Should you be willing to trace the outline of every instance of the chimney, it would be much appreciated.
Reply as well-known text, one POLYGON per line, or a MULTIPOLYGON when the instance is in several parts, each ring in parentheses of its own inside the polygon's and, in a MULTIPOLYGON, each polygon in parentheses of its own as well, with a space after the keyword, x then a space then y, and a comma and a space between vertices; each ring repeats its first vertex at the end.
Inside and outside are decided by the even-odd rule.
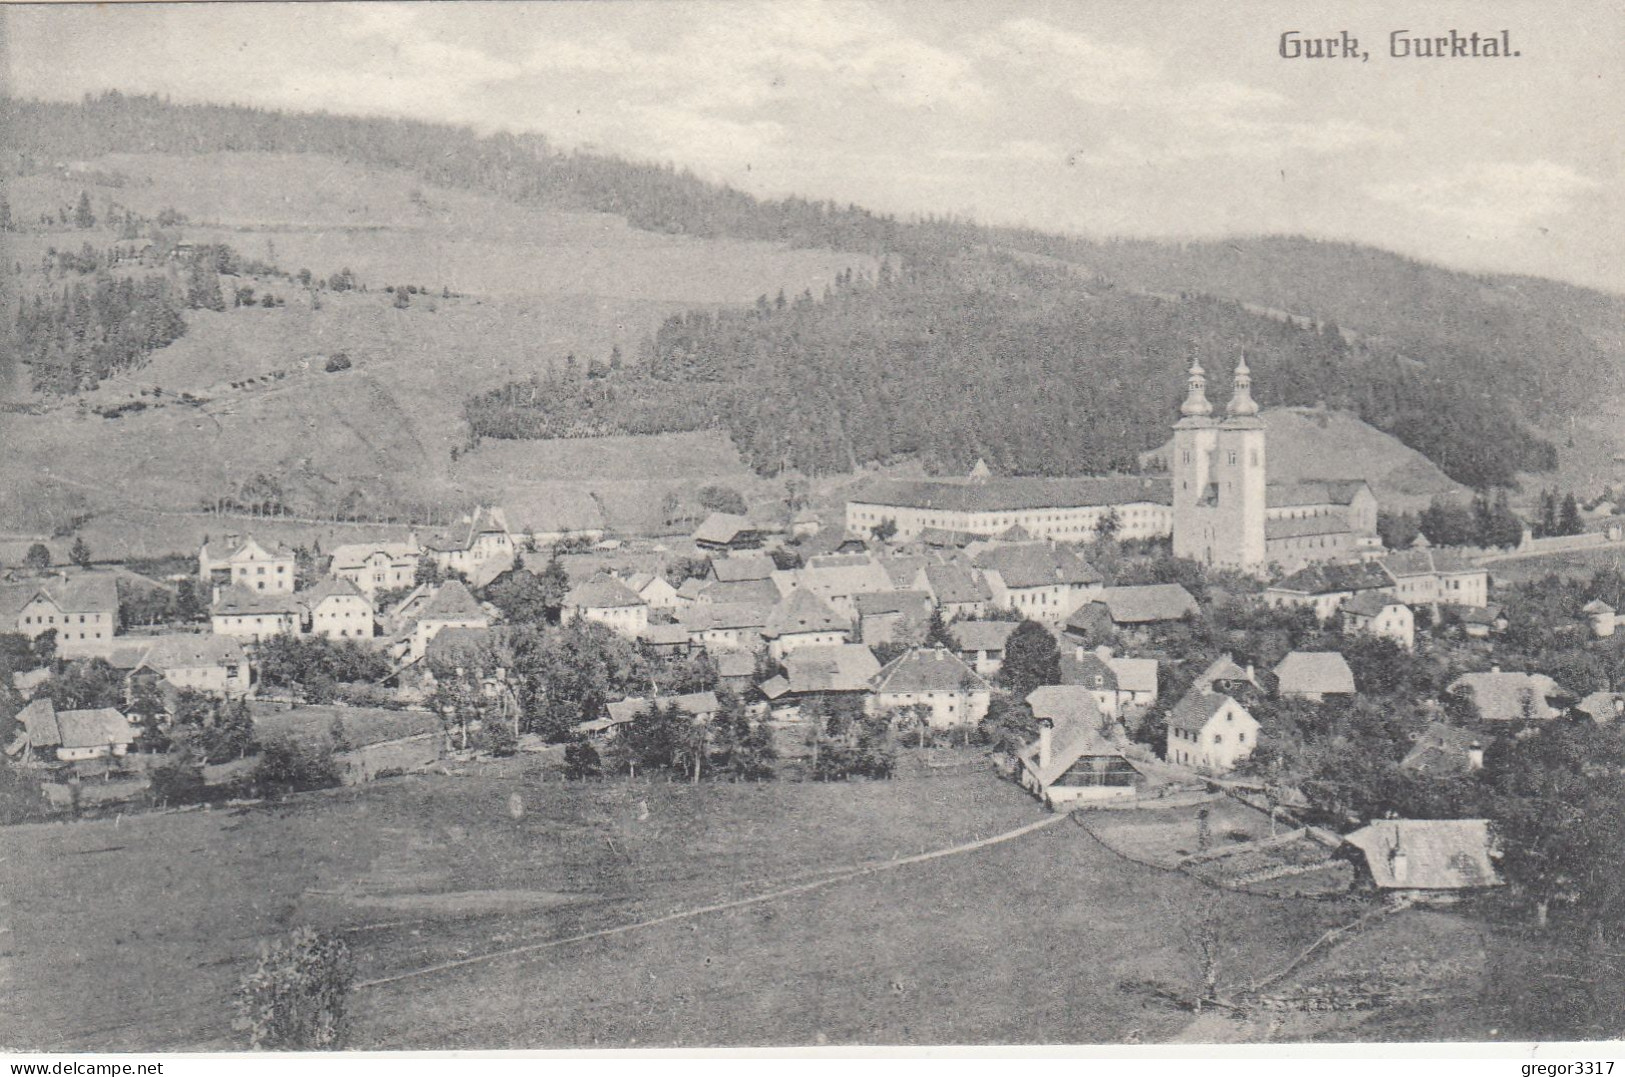
POLYGON ((1256 677, 1254 665, 1250 662, 1246 668, 1246 682, 1256 685, 1256 677))
POLYGON ((409 532, 407 543, 409 547, 413 550, 419 549, 419 544, 418 535, 415 529, 409 532))
POLYGON ((1075 660, 1082 660, 1087 649, 1081 644, 1075 645, 1075 660))
POLYGON ((221 589, 219 584, 215 583, 212 588, 212 595, 211 604, 218 604, 220 597, 220 593, 221 589))
POLYGON ((1048 718, 1039 720, 1038 745, 1038 766, 1041 771, 1047 769, 1050 763, 1052 748, 1052 730, 1053 722, 1048 718))
POLYGON ((1467 751, 1468 767, 1469 771, 1477 771, 1482 769, 1484 764, 1484 750, 1479 741, 1475 740, 1469 746, 1467 751))
POLYGON ((1390 854, 1390 866, 1393 879, 1396 885, 1405 885, 1408 881, 1408 856, 1400 845, 1396 834, 1395 845, 1390 854))

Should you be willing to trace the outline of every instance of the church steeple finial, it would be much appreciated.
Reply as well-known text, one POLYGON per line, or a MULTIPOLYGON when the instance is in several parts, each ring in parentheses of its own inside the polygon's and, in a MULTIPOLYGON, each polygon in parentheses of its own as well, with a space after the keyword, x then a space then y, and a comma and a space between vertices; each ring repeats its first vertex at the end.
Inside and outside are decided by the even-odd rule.
POLYGON ((1206 384, 1205 373, 1198 359, 1193 359, 1189 372, 1188 393, 1180 408, 1181 414, 1187 417, 1204 417, 1212 414, 1212 406, 1206 396, 1206 384))
POLYGON ((1251 395, 1251 386, 1250 372, 1243 351, 1233 375, 1233 393, 1227 408, 1228 416, 1233 417, 1252 417, 1258 414, 1260 408, 1251 395))

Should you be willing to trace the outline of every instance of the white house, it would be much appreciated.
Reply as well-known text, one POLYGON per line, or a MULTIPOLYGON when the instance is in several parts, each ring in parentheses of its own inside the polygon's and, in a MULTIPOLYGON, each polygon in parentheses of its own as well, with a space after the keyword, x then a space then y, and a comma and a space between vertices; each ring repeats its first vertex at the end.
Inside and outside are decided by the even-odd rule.
POLYGON ((1092 650, 1074 644, 1070 649, 1063 647, 1061 655, 1061 684, 1081 686, 1090 691, 1099 709, 1114 719, 1120 719, 1125 714, 1151 706, 1158 697, 1158 660, 1114 656, 1110 647, 1102 645, 1092 650))
POLYGON ((658 573, 636 572, 627 577, 625 585, 651 610, 675 610, 682 602, 677 591, 664 576, 658 573))
POLYGON ((1256 747, 1260 725, 1234 698, 1205 686, 1195 686, 1181 699, 1168 716, 1165 759, 1171 762, 1216 773, 1225 773, 1250 756, 1256 747))
POLYGON ((1051 543, 1040 542, 994 547, 979 554, 975 560, 991 591, 993 605, 1018 612, 1029 618, 1050 624, 1061 624, 1082 605, 1098 596, 1102 590, 1102 575, 1068 547, 1051 543))
POLYGON ((1482 607, 1488 604, 1488 571, 1457 551, 1430 548, 1423 546, 1389 555, 1379 563, 1393 581, 1395 593, 1401 600, 1413 605, 1442 603, 1482 607))
POLYGON ((247 590, 233 586, 221 589, 211 607, 211 624, 215 634, 257 641, 276 635, 297 635, 301 633, 303 607, 291 592, 247 590))
POLYGON ((1320 703, 1327 695, 1354 695, 1356 688, 1353 673, 1342 653, 1334 652, 1292 651, 1272 670, 1277 680, 1277 693, 1284 698, 1298 698, 1320 703))
POLYGON ((691 644, 713 651, 753 651, 763 646, 761 632, 771 613, 770 607, 752 603, 698 603, 677 611, 677 623, 687 629, 691 644))
POLYGON ((364 594, 372 596, 381 591, 414 586, 422 552, 415 533, 404 542, 385 542, 346 544, 335 547, 328 573, 334 577, 349 580, 364 594))
POLYGON ((118 710, 110 708, 57 711, 47 697, 32 702, 17 715, 18 722, 24 726, 30 751, 37 757, 53 754, 58 761, 73 762, 100 759, 110 760, 123 757, 140 732, 118 710))
POLYGON ((352 580, 342 578, 323 581, 306 591, 295 593, 303 608, 302 628, 305 633, 331 638, 370 639, 375 631, 375 610, 371 600, 352 580))
POLYGON ((491 622, 490 616, 460 581, 452 580, 441 585, 431 598, 420 608, 411 635, 409 649, 412 658, 421 659, 426 653, 429 642, 442 630, 449 627, 476 628, 488 627, 491 622))
POLYGON ((424 543, 423 555, 431 558, 442 570, 461 572, 477 586, 482 586, 514 567, 516 548, 503 508, 481 506, 468 517, 466 529, 454 531, 433 536, 424 543))
POLYGON ((106 655, 113 646, 119 619, 119 602, 116 584, 112 575, 104 573, 86 573, 72 577, 60 577, 41 582, 6 586, 0 590, 0 631, 13 632, 35 639, 47 632, 55 632, 58 653, 65 657, 106 655))
POLYGON ((228 635, 185 634, 157 637, 141 656, 127 678, 127 696, 144 680, 151 682, 161 679, 178 689, 188 688, 226 698, 239 698, 248 695, 251 689, 250 667, 240 641, 228 635))
POLYGON ((257 542, 251 534, 239 542, 237 535, 226 535, 220 544, 203 543, 199 552, 199 576, 205 584, 235 587, 247 591, 286 595, 295 589, 296 565, 294 552, 280 543, 269 547, 257 542))
POLYGON ((977 724, 987 714, 991 690, 988 682, 955 655, 940 647, 915 649, 900 656, 881 668, 873 681, 874 693, 869 702, 871 713, 923 704, 929 711, 928 723, 935 728, 949 728, 977 724))
POLYGON ((1407 651, 1415 650, 1415 619, 1411 609, 1397 598, 1374 591, 1360 594, 1344 603, 1341 609, 1342 631, 1344 635, 1369 635, 1390 639, 1407 651))
POLYGON ((811 646, 832 646, 847 642, 851 634, 852 622, 838 614, 827 604, 809 591, 798 589, 773 608, 761 631, 762 637, 767 640, 769 652, 775 660, 780 660, 800 647, 811 646))
POLYGON ((624 583, 601 571, 570 590, 564 599, 562 617, 566 623, 577 620, 586 620, 602 624, 625 637, 636 639, 647 630, 649 608, 642 598, 624 583))

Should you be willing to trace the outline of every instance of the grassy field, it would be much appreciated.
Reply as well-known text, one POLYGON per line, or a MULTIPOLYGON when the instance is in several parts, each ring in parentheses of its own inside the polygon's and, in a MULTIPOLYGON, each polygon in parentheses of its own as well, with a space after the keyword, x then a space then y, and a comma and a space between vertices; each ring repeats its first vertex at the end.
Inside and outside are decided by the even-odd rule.
POLYGON ((1491 562, 1487 567, 1494 583, 1501 585, 1519 583, 1542 578, 1553 573, 1566 578, 1587 580, 1597 572, 1606 569, 1625 572, 1625 549, 1613 547, 1600 549, 1548 554, 1491 562))
MULTIPOLYGON (((1032 800, 983 771, 894 783, 710 785, 546 782, 516 764, 477 773, 399 779, 268 807, 14 828, 0 832, 0 853, 7 861, 8 977, 21 1004, 0 1015, 0 1044, 16 1048, 145 1049, 234 1046, 227 996, 261 942, 303 922, 345 933, 368 980, 467 956, 624 924, 1001 832, 1043 816, 1032 800)), ((1226 975, 1256 978, 1338 918, 1331 908, 1217 893, 1188 878, 1123 862, 1069 822, 999 846, 842 882, 794 897, 357 992, 357 1046, 390 1047, 986 1042, 1116 1042, 1136 1030, 1149 1041, 1174 1036, 1189 1015, 1117 987, 1126 977, 1189 981, 1182 924, 1210 901, 1224 904, 1237 928, 1226 975)))

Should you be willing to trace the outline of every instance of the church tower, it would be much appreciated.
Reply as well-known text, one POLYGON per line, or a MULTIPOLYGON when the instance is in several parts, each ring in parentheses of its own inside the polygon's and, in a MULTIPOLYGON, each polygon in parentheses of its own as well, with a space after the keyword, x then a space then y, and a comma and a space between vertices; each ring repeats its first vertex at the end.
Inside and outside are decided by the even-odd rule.
POLYGON ((1181 417, 1175 425, 1170 465, 1172 479, 1173 555, 1210 564, 1215 563, 1216 508, 1214 495, 1214 460, 1218 450, 1219 422, 1212 414, 1212 407, 1206 396, 1205 373, 1198 360, 1193 360, 1189 373, 1187 396, 1180 406, 1181 417))
POLYGON ((1266 506, 1265 428, 1250 390, 1250 372, 1243 356, 1235 371, 1232 394, 1223 421, 1215 417, 1206 395, 1206 378, 1199 362, 1193 362, 1180 420, 1175 424, 1171 464, 1173 511, 1173 551, 1176 556, 1196 560, 1206 565, 1257 572, 1266 566, 1265 510, 1266 506))
POLYGON ((1243 353, 1234 372, 1232 396, 1218 434, 1217 472, 1219 511, 1218 529, 1224 554, 1217 562, 1251 572, 1261 571, 1266 565, 1266 485, 1265 426, 1259 415, 1259 406, 1251 396, 1250 373, 1243 353))

